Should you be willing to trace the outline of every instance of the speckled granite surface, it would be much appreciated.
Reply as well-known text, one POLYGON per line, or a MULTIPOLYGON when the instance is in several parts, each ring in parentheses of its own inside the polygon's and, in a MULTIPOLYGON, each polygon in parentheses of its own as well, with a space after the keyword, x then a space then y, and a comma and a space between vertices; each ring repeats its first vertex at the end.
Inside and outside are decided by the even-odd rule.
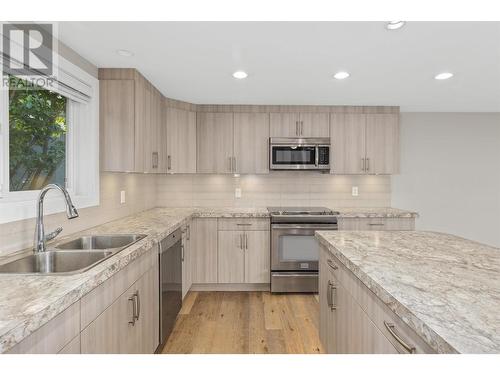
MULTIPOLYGON (((0 353, 6 351, 26 337, 121 269, 155 245, 157 241, 174 231, 192 217, 269 217, 267 208, 218 208, 157 208, 94 227, 81 232, 57 239, 49 247, 86 234, 108 234, 129 233, 146 234, 147 237, 110 258, 84 273, 73 275, 48 276, 30 275, 0 274, 0 353)), ((366 209, 348 209, 349 215, 366 213, 366 209)), ((387 212, 387 208, 380 208, 381 212, 387 212)), ((0 263, 6 263, 5 259, 0 259, 0 263)), ((372 213, 378 209, 370 209, 372 213)))
POLYGON ((432 347, 441 353, 500 353, 500 249, 492 247, 458 237, 441 233, 413 231, 387 231, 329 232, 324 231, 316 233, 317 238, 349 269, 393 311, 432 347))
POLYGON ((418 218, 418 213, 415 212, 388 207, 382 207, 378 208, 338 208, 337 211, 339 211, 341 217, 346 218, 418 218))

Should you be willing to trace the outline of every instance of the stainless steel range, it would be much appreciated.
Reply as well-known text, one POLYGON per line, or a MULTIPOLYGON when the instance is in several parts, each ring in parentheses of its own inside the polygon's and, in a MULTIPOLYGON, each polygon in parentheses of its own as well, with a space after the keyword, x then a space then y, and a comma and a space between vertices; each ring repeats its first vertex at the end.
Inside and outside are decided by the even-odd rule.
POLYGON ((271 217, 271 292, 318 292, 318 272, 319 246, 314 236, 314 232, 318 230, 338 230, 338 213, 324 207, 267 207, 271 217))

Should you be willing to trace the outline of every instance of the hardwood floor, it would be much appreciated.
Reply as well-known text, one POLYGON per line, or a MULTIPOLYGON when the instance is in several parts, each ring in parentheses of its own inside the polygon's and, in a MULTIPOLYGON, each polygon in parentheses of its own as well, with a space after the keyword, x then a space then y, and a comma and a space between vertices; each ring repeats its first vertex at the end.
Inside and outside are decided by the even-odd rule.
POLYGON ((241 354, 254 353, 287 354, 324 353, 319 337, 319 307, 317 296, 308 294, 271 294, 267 292, 190 292, 186 297, 172 333, 164 348, 162 353, 237 353, 241 354))

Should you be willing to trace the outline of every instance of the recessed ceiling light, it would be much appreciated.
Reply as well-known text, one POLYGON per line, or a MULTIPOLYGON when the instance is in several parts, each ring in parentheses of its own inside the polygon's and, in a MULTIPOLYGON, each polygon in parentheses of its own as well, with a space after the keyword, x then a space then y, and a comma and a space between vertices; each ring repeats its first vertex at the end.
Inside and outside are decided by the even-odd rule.
POLYGON ((242 71, 237 71, 233 73, 233 77, 237 79, 243 79, 247 77, 249 75, 246 72, 242 71))
POLYGON ((453 73, 447 72, 437 74, 434 78, 437 80, 446 80, 452 77, 453 77, 453 73))
POLYGON ((342 80, 347 78, 351 75, 349 73, 344 71, 339 71, 341 72, 337 72, 334 76, 334 78, 338 80, 342 80))
POLYGON ((119 55, 125 57, 129 57, 134 56, 134 53, 128 50, 123 49, 119 49, 115 52, 119 55))
POLYGON ((405 25, 405 21, 390 21, 386 24, 386 28, 389 30, 395 30, 401 28, 405 25))

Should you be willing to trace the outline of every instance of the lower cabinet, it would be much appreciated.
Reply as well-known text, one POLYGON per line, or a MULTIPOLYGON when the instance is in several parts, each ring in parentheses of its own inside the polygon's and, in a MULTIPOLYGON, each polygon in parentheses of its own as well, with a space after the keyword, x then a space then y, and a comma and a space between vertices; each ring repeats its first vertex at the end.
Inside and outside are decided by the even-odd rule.
POLYGON ((81 332, 81 353, 89 354, 94 353, 128 353, 132 354, 141 353, 154 353, 158 344, 157 337, 155 319, 158 319, 157 311, 158 307, 158 289, 153 286, 158 283, 156 270, 153 268, 148 271, 128 289, 101 314, 81 332))
POLYGON ((434 353, 435 351, 426 343, 405 323, 397 316, 350 271, 341 264, 325 247, 321 246, 319 270, 320 333, 320 339, 327 353, 352 354, 384 354, 407 353, 434 353))
POLYGON ((190 244, 191 268, 193 284, 198 283, 202 284, 207 283, 217 283, 217 224, 217 218, 194 218, 191 225, 190 244))

